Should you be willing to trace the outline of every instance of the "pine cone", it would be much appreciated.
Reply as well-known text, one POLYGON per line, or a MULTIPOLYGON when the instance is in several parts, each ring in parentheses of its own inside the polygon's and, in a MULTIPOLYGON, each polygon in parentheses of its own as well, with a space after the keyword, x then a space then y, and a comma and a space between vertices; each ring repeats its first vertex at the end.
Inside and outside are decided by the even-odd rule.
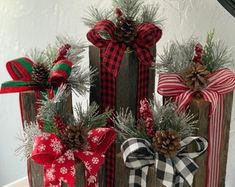
POLYGON ((65 133, 61 135, 61 138, 65 145, 67 145, 69 149, 85 149, 86 147, 88 131, 87 130, 84 126, 79 124, 80 125, 73 125, 67 126, 67 127, 64 132, 65 133))
POLYGON ((46 64, 42 63, 35 63, 32 68, 32 74, 31 76, 33 81, 39 85, 41 87, 47 87, 48 85, 49 68, 48 67, 46 64))
POLYGON ((158 131, 155 133, 155 137, 153 139, 153 146, 154 150, 161 154, 165 155, 166 156, 171 156, 169 157, 175 156, 176 152, 180 149, 180 137, 179 137, 177 132, 173 130, 166 130, 164 131, 158 131))
POLYGON ((185 70, 182 74, 184 81, 185 85, 186 85, 195 91, 199 91, 206 87, 207 83, 207 75, 211 74, 210 73, 207 69, 206 67, 199 63, 194 63, 194 64, 185 70))
POLYGON ((127 45, 131 43, 135 38, 137 34, 136 28, 136 24, 134 20, 128 17, 120 16, 121 17, 117 17, 116 28, 114 35, 115 35, 115 39, 120 42, 126 43, 127 45))

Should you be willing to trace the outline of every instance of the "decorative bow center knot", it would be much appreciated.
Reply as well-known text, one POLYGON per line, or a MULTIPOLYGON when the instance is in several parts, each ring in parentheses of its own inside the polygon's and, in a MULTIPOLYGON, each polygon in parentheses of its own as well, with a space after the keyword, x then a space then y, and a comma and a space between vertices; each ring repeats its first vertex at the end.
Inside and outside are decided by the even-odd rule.
POLYGON ((80 149, 67 149, 67 147, 59 137, 54 134, 46 133, 41 134, 35 138, 35 142, 32 154, 32 159, 39 164, 44 165, 44 186, 47 187, 54 185, 60 187, 62 181, 66 183, 71 187, 75 186, 74 185, 75 171, 75 167, 77 160, 83 163, 85 167, 86 181, 86 186, 91 187, 96 187, 98 183, 97 173, 102 165, 105 158, 104 154, 115 139, 115 130, 108 128, 96 128, 89 131, 87 141, 88 146, 86 150, 80 149))
POLYGON ((139 63, 141 63, 148 66, 152 65, 153 59, 151 52, 151 48, 158 42, 162 35, 162 30, 153 24, 149 23, 143 23, 137 26, 136 27, 136 36, 131 39, 131 42, 123 42, 120 38, 119 26, 118 29, 114 23, 108 20, 104 20, 96 23, 95 27, 88 32, 87 35, 88 40, 96 46, 104 50, 103 61, 102 60, 103 65, 107 68, 107 70, 115 76, 117 76, 122 59, 123 56, 126 49, 130 44, 134 51, 135 50, 137 54, 139 59, 139 63), (106 33, 109 37, 106 39, 102 37, 101 33, 106 33))
POLYGON ((160 153, 156 152, 154 153, 149 142, 143 139, 137 138, 131 138, 127 140, 122 144, 121 148, 123 155, 124 162, 127 167, 131 169, 130 174, 129 181, 129 185, 139 184, 139 186, 146 187, 146 178, 148 171, 148 167, 153 164, 155 165, 156 177, 160 180, 162 184, 168 187, 172 187, 174 185, 178 186, 183 187, 185 180, 191 186, 193 182, 193 176, 199 166, 192 160, 202 154, 207 149, 208 143, 204 138, 200 137, 187 137, 180 142, 181 148, 174 157, 165 156, 160 153), (194 141, 197 146, 197 151, 190 153, 185 152, 186 147, 194 141), (141 178, 141 184, 140 182, 139 178, 141 178))
POLYGON ((9 73, 13 80, 14 81, 9 81, 2 84, 1 87, 0 93, 10 93, 27 91, 34 90, 44 90, 45 88, 49 88, 53 87, 55 88, 59 87, 62 83, 65 83, 70 75, 72 67, 72 62, 66 59, 61 60, 54 63, 52 68, 49 70, 47 66, 41 63, 35 63, 29 59, 27 58, 21 58, 7 62, 6 67, 9 73))

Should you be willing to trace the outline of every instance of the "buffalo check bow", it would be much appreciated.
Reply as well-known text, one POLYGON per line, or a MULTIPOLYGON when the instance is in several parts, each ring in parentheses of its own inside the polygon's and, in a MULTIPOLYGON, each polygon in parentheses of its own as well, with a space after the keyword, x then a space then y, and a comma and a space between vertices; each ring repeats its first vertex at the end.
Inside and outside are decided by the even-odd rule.
MULTIPOLYGON (((116 27, 114 23, 108 20, 104 20, 96 23, 95 27, 88 32, 87 35, 88 40, 96 46, 100 48, 105 48, 103 59, 103 64, 107 69, 107 71, 111 73, 115 76, 117 76, 118 72, 122 59, 124 53, 127 47, 126 43, 122 43, 115 40, 114 33, 116 27), (103 39, 99 32, 105 32, 109 35, 110 39, 103 39)), ((153 57, 151 53, 151 48, 158 42, 162 35, 162 30, 155 25, 150 23, 143 23, 137 26, 137 36, 133 43, 129 45, 135 50, 137 54, 139 59, 139 63, 149 66, 151 66, 153 62, 153 57)))
POLYGON ((127 140, 121 145, 121 149, 123 153, 123 157, 126 167, 130 168, 129 185, 131 187, 146 187, 146 179, 148 172, 149 166, 154 164, 155 168, 156 176, 161 183, 167 187, 183 187, 185 180, 191 186, 193 182, 193 178, 194 174, 198 168, 198 165, 192 160, 199 156, 206 150, 208 145, 207 140, 201 137, 187 137, 180 142, 182 148, 177 152, 176 156, 171 158, 157 153, 158 152, 154 153, 149 142, 143 139, 137 138, 131 138, 127 140), (192 152, 188 153, 185 150, 190 143, 195 142, 197 146, 196 152, 192 152))
MULTIPOLYGON (((34 62, 27 58, 20 58, 7 62, 6 67, 9 73, 13 80, 14 81, 9 81, 2 84, 1 86, 0 93, 11 93, 27 91, 34 90, 40 90, 41 88, 34 82, 33 81, 31 76, 32 74, 32 69, 34 62)), ((64 59, 66 60, 61 60, 55 63, 50 71, 48 79, 48 81, 52 86, 57 87, 62 83, 66 82, 71 72, 72 65, 71 61, 64 59)))
POLYGON ((61 187, 61 183, 62 181, 68 184, 70 187, 74 187, 75 177, 75 168, 77 161, 83 163, 85 167, 85 171, 86 187, 98 187, 98 172, 103 163, 105 158, 104 154, 109 147, 114 141, 116 136, 114 130, 110 128, 96 128, 89 131, 88 135, 87 144, 88 142, 87 150, 75 149, 76 150, 66 148, 66 146, 59 137, 54 134, 44 133, 36 137, 35 140, 33 151, 31 155, 32 159, 39 164, 44 165, 44 186, 47 187, 53 186, 54 187, 61 187))
MULTIPOLYGON (((210 102, 210 113, 208 127, 208 140, 209 144, 208 149, 206 187, 219 187, 220 163, 220 156, 221 146, 223 127, 223 118, 224 112, 223 95, 232 91, 235 90, 235 74, 230 70, 226 68, 217 70, 208 76, 208 82, 207 87, 201 90, 200 93, 204 100, 210 102)), ((158 93, 164 96, 169 96, 173 98, 180 110, 185 110, 194 95, 194 91, 185 85, 184 85, 182 77, 178 74, 172 73, 164 73, 159 75, 158 93)))

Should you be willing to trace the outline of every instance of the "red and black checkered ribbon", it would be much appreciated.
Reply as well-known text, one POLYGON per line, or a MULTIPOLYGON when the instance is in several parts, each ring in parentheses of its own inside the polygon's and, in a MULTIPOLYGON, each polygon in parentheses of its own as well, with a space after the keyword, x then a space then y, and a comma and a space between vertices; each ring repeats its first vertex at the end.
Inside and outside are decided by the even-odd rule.
MULTIPOLYGON (((101 49, 100 52, 100 67, 101 89, 102 109, 105 110, 106 108, 115 109, 116 87, 116 79, 124 53, 127 47, 126 43, 122 43, 115 40, 114 33, 116 27, 114 23, 108 20, 103 20, 96 23, 95 27, 90 30, 87 35, 88 40, 92 43, 97 47, 101 49), (99 33, 104 32, 108 34, 110 38, 108 39, 103 38, 99 33)), ((162 30, 153 24, 149 23, 143 23, 137 26, 137 35, 135 40, 129 45, 136 53, 138 57, 138 79, 137 98, 138 106, 137 111, 138 111, 140 100, 142 100, 148 96, 149 67, 153 64, 153 56, 151 53, 151 49, 160 39, 162 34, 162 30)), ((106 166, 106 187, 113 187, 115 179, 115 147, 114 143, 107 153, 106 166)), ((112 126, 111 121, 108 126, 112 126)))

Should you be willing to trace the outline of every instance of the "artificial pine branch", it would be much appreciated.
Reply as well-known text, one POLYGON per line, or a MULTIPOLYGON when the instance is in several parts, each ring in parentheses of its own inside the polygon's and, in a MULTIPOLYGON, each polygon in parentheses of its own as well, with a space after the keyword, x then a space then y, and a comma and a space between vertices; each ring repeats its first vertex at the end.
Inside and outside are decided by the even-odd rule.
POLYGON ((113 12, 104 8, 98 8, 94 6, 90 6, 88 9, 87 14, 87 16, 82 18, 84 23, 89 27, 94 27, 97 21, 106 20, 111 20, 109 19, 113 20, 114 19, 113 16, 113 12))
POLYGON ((152 109, 152 112, 155 124, 155 130, 158 131, 164 130, 168 130, 170 129, 175 131, 183 138, 190 136, 191 136, 195 133, 197 121, 194 115, 189 113, 183 112, 179 112, 179 111, 175 104, 171 102, 167 102, 166 104, 162 106, 158 103, 156 101, 152 101, 150 105, 152 109))
POLYGON ((17 138, 19 141, 19 145, 15 152, 16 152, 17 155, 19 155, 23 154, 23 158, 28 158, 32 152, 33 148, 34 142, 35 137, 41 134, 41 132, 36 123, 37 122, 33 122, 27 123, 25 121, 24 125, 24 129, 21 134, 19 134, 17 138))
POLYGON ((152 23, 156 25, 161 25, 164 20, 159 14, 159 8, 160 8, 158 3, 153 3, 155 4, 151 4, 143 5, 142 7, 142 11, 140 16, 139 17, 139 21, 137 21, 141 23, 143 22, 147 22, 152 23))
POLYGON ((138 14, 139 13, 144 2, 141 0, 113 0, 113 5, 116 9, 117 8, 121 9, 125 16, 130 17, 128 18, 136 19, 138 14))
POLYGON ((115 125, 115 128, 117 132, 120 141, 121 140, 125 140, 129 138, 133 138, 133 137, 146 139, 149 140, 149 139, 145 131, 136 127, 136 121, 131 111, 128 109, 124 110, 123 108, 119 110, 121 111, 115 113, 114 117, 112 117, 112 120, 115 125))
POLYGON ((192 38, 187 41, 182 43, 177 42, 179 41, 171 42, 171 44, 170 45, 165 48, 164 47, 163 53, 159 56, 160 60, 160 63, 156 64, 156 68, 160 71, 165 72, 174 72, 179 73, 186 68, 192 63, 194 63, 192 61, 194 54, 194 48, 196 44, 197 43, 195 39, 192 38))
POLYGON ((207 36, 207 40, 203 51, 202 60, 203 64, 207 66, 207 69, 211 72, 215 71, 215 70, 223 67, 230 66, 232 63, 232 56, 230 50, 226 47, 222 41, 214 41, 214 30, 213 32, 209 32, 207 36))
POLYGON ((83 124, 85 126, 89 129, 97 127, 105 126, 107 122, 107 119, 111 116, 112 112, 111 110, 106 110, 105 112, 101 113, 99 113, 99 106, 95 103, 94 102, 89 106, 87 106, 86 110, 83 110, 82 104, 77 104, 74 109, 77 117, 76 118, 77 123, 83 124))
POLYGON ((45 55, 44 51, 39 50, 41 49, 33 48, 35 49, 31 49, 27 54, 26 52, 26 57, 27 57, 33 61, 35 63, 47 63, 46 55, 45 55))

